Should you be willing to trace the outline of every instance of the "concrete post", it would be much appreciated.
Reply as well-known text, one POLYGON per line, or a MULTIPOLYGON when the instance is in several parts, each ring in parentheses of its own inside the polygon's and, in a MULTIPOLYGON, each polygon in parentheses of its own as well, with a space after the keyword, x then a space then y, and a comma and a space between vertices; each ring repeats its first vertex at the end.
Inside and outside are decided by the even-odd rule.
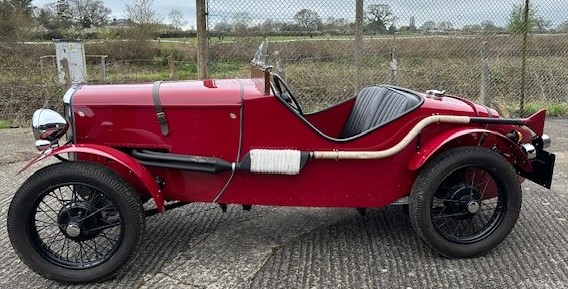
POLYGON ((488 42, 484 41, 480 52, 481 56, 481 84, 480 91, 479 102, 485 105, 489 105, 491 102, 490 96, 491 82, 491 76, 490 63, 488 47, 488 42))

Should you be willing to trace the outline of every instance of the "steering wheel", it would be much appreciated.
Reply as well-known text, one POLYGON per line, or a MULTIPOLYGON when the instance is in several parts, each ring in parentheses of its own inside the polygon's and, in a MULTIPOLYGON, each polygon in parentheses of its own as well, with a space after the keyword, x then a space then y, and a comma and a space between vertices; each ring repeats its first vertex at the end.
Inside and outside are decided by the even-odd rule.
POLYGON ((299 104, 293 94, 291 90, 287 84, 281 76, 277 74, 273 74, 273 89, 276 96, 281 98, 287 104, 294 109, 301 115, 303 114, 302 110, 299 104))

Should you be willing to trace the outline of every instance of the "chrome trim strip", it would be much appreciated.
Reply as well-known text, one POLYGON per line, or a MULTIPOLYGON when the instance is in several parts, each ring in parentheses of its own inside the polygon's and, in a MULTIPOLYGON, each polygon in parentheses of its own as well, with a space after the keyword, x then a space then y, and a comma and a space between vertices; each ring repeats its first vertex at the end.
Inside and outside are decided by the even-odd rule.
POLYGON ((71 101, 73 96, 80 87, 80 85, 78 84, 73 84, 66 92, 63 97, 63 102, 66 104, 71 104, 71 101))

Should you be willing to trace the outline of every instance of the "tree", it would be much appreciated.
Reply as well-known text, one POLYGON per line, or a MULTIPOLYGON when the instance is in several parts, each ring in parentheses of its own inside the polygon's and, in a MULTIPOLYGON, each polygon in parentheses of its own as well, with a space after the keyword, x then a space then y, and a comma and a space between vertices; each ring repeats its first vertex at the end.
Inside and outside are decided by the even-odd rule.
POLYGON ((180 11, 176 9, 174 9, 169 12, 168 16, 170 20, 171 24, 174 28, 176 30, 180 30, 188 23, 185 19, 185 18, 184 14, 180 11))
POLYGON ((453 30, 454 26, 453 23, 446 21, 442 21, 437 24, 438 29, 444 31, 449 31, 453 30))
POLYGON ((162 19, 160 15, 156 13, 153 8, 154 0, 134 0, 134 2, 130 4, 125 4, 126 10, 126 14, 128 19, 139 25, 158 24, 160 23, 162 19))
POLYGON ((270 33, 275 32, 275 28, 274 21, 271 19, 267 19, 261 24, 260 29, 260 31, 264 33, 270 33))
POLYGON ((483 29, 481 25, 477 24, 472 24, 468 25, 465 25, 462 30, 465 32, 472 33, 477 33, 482 32, 483 29))
POLYGON ((246 33, 247 32, 252 21, 252 19, 249 13, 245 12, 239 12, 234 15, 233 24, 233 28, 234 32, 238 35, 242 35, 246 33))
POLYGON ((324 28, 327 32, 329 32, 335 34, 345 34, 348 29, 349 29, 349 25, 350 23, 344 18, 338 18, 330 17, 325 21, 324 28))
POLYGON ((21 13, 23 16, 31 18, 32 16, 33 11, 35 7, 32 4, 32 0, 8 0, 10 1, 6 1, 13 7, 15 13, 21 13))
POLYGON ((555 29, 560 33, 568 33, 568 21, 566 21, 562 23, 555 29))
POLYGON ((17 28, 16 24, 12 18, 13 12, 13 8, 8 2, 0 1, 0 40, 11 39, 17 28))
POLYGON ((303 9, 301 10, 295 14, 293 18, 300 28, 301 27, 303 30, 308 31, 313 31, 318 30, 321 28, 322 24, 321 18, 319 17, 318 13, 309 9, 303 9))
POLYGON ((415 17, 414 15, 410 17, 409 28, 410 31, 416 31, 417 29, 415 17))
POLYGON ((78 27, 83 28, 89 28, 92 26, 99 27, 104 25, 108 23, 110 16, 112 12, 111 9, 105 6, 102 0, 69 0, 69 5, 72 12, 74 22, 78 27))
POLYGON ((69 3, 67 0, 58 0, 55 6, 55 18, 57 25, 57 27, 62 28, 67 28, 71 26, 72 22, 72 14, 69 3))
POLYGON ((162 18, 159 14, 157 14, 153 8, 154 0, 133 0, 132 4, 125 4, 127 18, 131 21, 134 25, 128 29, 130 33, 129 37, 139 40, 145 40, 149 38, 153 38, 157 36, 162 18))
POLYGON ((510 33, 517 34, 523 34, 525 31, 530 32, 541 30, 544 28, 545 24, 544 20, 538 15, 536 10, 534 9, 532 5, 529 5, 528 17, 528 21, 526 24, 524 20, 525 10, 524 5, 515 5, 511 11, 507 27, 507 29, 510 33))
POLYGON ((498 33, 501 29, 495 25, 493 21, 490 20, 486 20, 481 23, 481 25, 482 31, 485 33, 498 33))
POLYGON ((32 14, 34 8, 31 4, 31 1, 23 0, 10 0, 6 1, 0 1, 0 39, 7 40, 25 40, 25 35, 33 25, 32 14))
POLYGON ((396 26, 393 24, 391 24, 388 29, 389 34, 395 34, 397 30, 396 26))
POLYGON ((378 32, 382 32, 386 31, 388 26, 393 22, 395 18, 391 10, 391 7, 387 4, 374 4, 367 6, 367 10, 365 13, 365 19, 369 22, 367 25, 367 29, 371 31, 378 32))
POLYGON ((232 28, 230 24, 225 20, 224 20, 215 24, 213 30, 218 33, 222 35, 226 35, 226 34, 230 33, 230 32, 232 28))
POLYGON ((423 23, 421 27, 420 26, 420 30, 427 32, 431 31, 436 30, 437 25, 436 24, 434 21, 428 21, 424 23, 423 23))

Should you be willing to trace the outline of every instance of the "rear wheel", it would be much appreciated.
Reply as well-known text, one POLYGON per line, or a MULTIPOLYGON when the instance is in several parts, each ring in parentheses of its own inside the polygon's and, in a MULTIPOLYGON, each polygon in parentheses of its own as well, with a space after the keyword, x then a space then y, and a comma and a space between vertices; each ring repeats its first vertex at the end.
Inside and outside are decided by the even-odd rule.
POLYGON ((472 257, 481 255, 493 248, 506 238, 513 228, 520 212, 522 195, 521 189, 515 171, 505 158, 496 152, 480 147, 464 147, 450 150, 440 155, 430 162, 422 169, 413 186, 410 198, 410 218, 414 229, 427 245, 442 255, 449 257, 472 257))
POLYGON ((37 273, 47 278, 68 283, 78 283, 104 280, 114 275, 124 263, 128 261, 141 241, 144 225, 144 216, 139 197, 131 186, 118 175, 105 167, 96 164, 76 162, 65 162, 43 168, 33 175, 23 184, 15 195, 9 209, 7 226, 10 239, 14 248, 24 263, 37 273))

